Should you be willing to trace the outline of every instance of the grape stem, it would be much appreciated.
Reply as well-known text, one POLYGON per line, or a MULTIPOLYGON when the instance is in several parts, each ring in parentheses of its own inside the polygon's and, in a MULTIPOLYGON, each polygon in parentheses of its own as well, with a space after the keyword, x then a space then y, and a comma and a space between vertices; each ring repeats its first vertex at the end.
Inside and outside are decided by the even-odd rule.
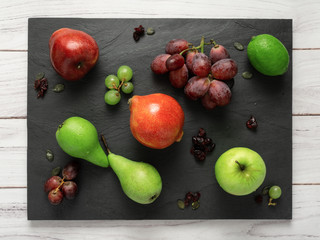
POLYGON ((60 184, 54 191, 54 193, 58 193, 57 192, 64 183, 64 181, 65 177, 64 176, 60 184))
POLYGON ((107 154, 108 156, 110 152, 110 148, 109 150, 108 145, 105 138, 103 134, 99 135, 101 136, 102 141, 104 145, 107 150, 107 154))
POLYGON ((185 49, 178 54, 183 55, 185 52, 195 50, 200 49, 201 53, 205 52, 204 51, 204 45, 214 45, 214 47, 218 47, 219 45, 212 39, 211 38, 210 42, 206 43, 204 41, 204 36, 202 36, 201 41, 199 46, 195 47, 194 47, 192 43, 188 43, 188 44, 190 47, 186 49, 185 49))
POLYGON ((270 197, 269 201, 268 206, 276 206, 276 203, 271 201, 274 200, 270 197))

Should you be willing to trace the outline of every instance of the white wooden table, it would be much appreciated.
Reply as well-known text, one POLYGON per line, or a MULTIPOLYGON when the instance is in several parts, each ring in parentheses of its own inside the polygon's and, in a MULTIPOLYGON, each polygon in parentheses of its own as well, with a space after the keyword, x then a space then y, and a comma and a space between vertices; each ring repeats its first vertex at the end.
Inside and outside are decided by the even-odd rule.
POLYGON ((180 1, 158 0, 148 1, 144 0, 90 1, 76 0, 68 1, 54 0, 48 1, 32 0, 26 1, 13 0, 0 2, 0 181, 0 238, 7 239, 128 239, 264 239, 320 239, 320 0, 265 0, 261 1, 249 0, 236 1, 226 0, 220 1, 206 0, 180 1), (27 124, 27 22, 28 17, 60 17, 131 18, 135 17, 212 18, 286 18, 293 19, 293 158, 293 220, 289 221, 224 220, 148 221, 27 221, 27 183, 26 178, 27 124))

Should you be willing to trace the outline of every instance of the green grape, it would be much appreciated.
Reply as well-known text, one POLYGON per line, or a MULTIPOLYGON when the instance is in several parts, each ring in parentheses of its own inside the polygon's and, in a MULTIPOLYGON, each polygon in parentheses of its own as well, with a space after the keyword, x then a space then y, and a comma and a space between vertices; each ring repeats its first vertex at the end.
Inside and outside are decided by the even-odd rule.
POLYGON ((114 87, 118 88, 120 83, 120 82, 117 76, 113 75, 110 75, 105 78, 105 83, 106 87, 110 89, 114 89, 114 87))
POLYGON ((275 199, 281 198, 280 197, 282 193, 281 188, 278 186, 272 186, 269 190, 269 194, 270 198, 275 199))
POLYGON ((108 105, 115 105, 120 102, 121 96, 121 94, 116 90, 112 89, 112 90, 107 91, 104 97, 105 101, 108 105))
POLYGON ((126 82, 122 85, 121 89, 125 94, 129 94, 133 92, 134 87, 132 83, 133 82, 126 82))
POLYGON ((121 82, 122 81, 127 82, 131 80, 133 75, 133 71, 132 70, 129 66, 125 65, 121 65, 123 66, 120 66, 117 72, 117 75, 121 82))

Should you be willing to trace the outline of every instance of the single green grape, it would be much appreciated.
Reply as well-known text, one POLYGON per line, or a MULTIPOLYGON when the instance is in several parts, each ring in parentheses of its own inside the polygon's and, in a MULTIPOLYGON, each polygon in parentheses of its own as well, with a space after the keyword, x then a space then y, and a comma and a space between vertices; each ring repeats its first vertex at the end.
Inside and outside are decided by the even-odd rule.
POLYGON ((282 193, 281 188, 278 186, 272 186, 269 190, 269 194, 270 198, 275 199, 281 198, 280 197, 282 193))
POLYGON ((132 79, 133 73, 132 69, 128 66, 127 65, 124 65, 120 66, 117 72, 117 75, 120 81, 128 82, 129 81, 132 79))
POLYGON ((114 87, 118 88, 120 83, 120 82, 117 76, 113 75, 108 75, 105 79, 105 84, 108 89, 114 89, 114 87))
POLYGON ((121 94, 116 90, 112 89, 112 90, 107 91, 104 97, 105 101, 108 105, 115 105, 119 103, 121 99, 121 94))
POLYGON ((133 82, 126 82, 122 85, 121 89, 125 94, 129 94, 133 92, 134 87, 132 83, 133 82))

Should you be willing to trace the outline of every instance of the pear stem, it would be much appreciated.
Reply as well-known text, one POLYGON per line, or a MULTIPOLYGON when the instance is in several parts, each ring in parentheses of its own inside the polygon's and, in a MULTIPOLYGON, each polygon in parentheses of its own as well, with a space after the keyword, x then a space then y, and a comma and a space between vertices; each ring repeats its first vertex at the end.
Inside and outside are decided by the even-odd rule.
POLYGON ((105 138, 103 134, 101 134, 101 138, 105 147, 107 150, 107 154, 108 156, 110 152, 110 148, 109 150, 108 145, 105 138))
POLYGON ((245 169, 244 165, 241 164, 237 161, 235 161, 239 166, 242 171, 245 169))

